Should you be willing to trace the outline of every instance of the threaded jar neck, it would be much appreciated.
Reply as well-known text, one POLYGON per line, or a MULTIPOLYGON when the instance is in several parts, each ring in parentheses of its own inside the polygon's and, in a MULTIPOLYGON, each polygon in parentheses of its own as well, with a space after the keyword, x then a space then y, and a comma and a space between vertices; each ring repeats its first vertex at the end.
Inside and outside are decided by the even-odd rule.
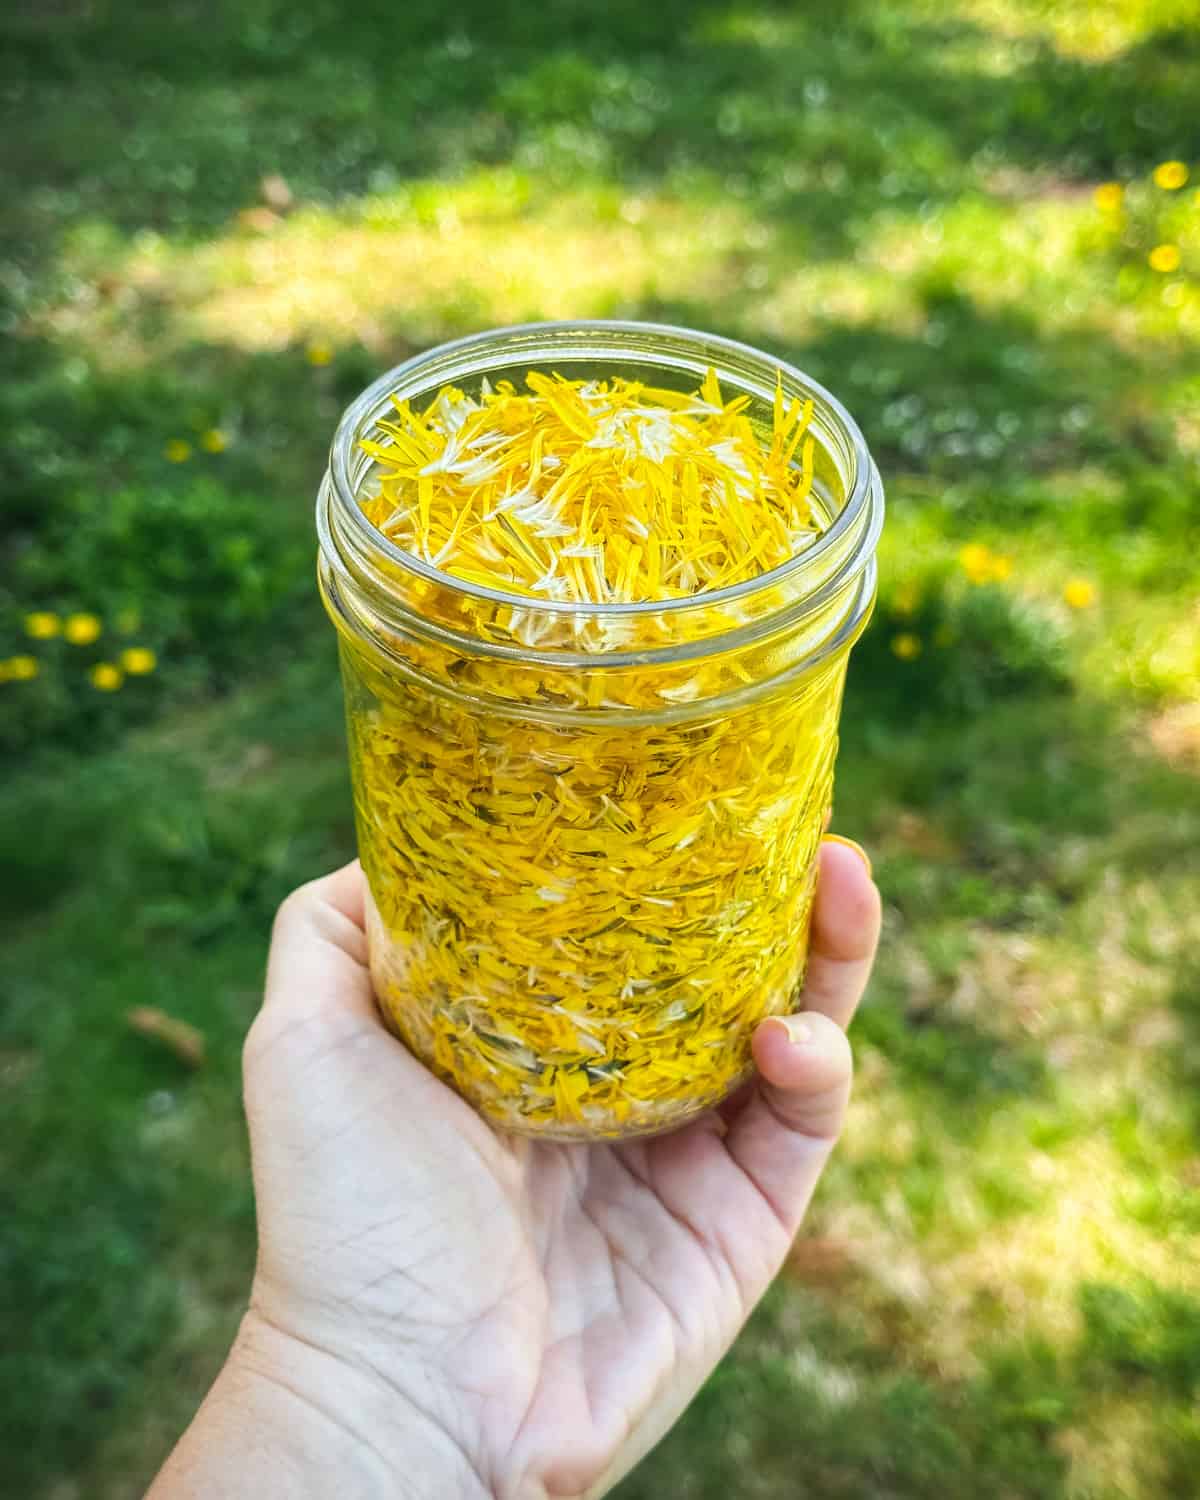
POLYGON ((858 427, 833 394, 796 368, 743 344, 675 327, 631 322, 588 321, 522 325, 468 337, 417 356, 382 375, 348 407, 336 432, 317 507, 322 587, 330 611, 344 636, 388 652, 388 637, 401 637, 470 659, 525 664, 551 674, 660 668, 677 671, 713 658, 755 655, 749 687, 769 676, 812 669, 855 639, 869 616, 875 589, 874 553, 882 522, 883 498, 879 477, 858 427), (621 375, 684 391, 695 390, 714 366, 724 390, 749 398, 749 420, 768 428, 778 381, 786 399, 811 400, 815 458, 814 507, 822 529, 815 543, 770 571, 725 588, 680 598, 619 602, 536 601, 455 577, 399 547, 373 525, 361 507, 375 464, 361 446, 398 397, 419 409, 447 384, 475 395, 484 381, 520 383, 531 370, 578 379, 603 379, 621 375), (488 621, 486 636, 478 630, 481 613, 488 621))

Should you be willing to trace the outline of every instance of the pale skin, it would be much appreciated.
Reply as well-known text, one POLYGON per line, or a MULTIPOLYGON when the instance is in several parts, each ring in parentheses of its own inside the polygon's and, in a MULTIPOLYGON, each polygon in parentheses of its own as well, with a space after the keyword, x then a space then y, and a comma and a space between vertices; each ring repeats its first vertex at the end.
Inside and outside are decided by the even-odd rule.
POLYGON ((844 1119, 852 1070, 845 1033, 870 973, 879 931, 879 896, 855 848, 828 841, 823 848, 802 1017, 762 1022, 752 1040, 758 1077, 728 1106, 667 1137, 612 1145, 557 1145, 497 1134, 381 1027, 365 964, 362 875, 356 863, 298 890, 282 905, 273 934, 264 1005, 245 1043, 245 1091, 259 1220, 259 1254, 248 1311, 222 1373, 152 1487, 147 1500, 311 1500, 591 1500, 604 1494, 670 1427, 730 1343, 782 1264, 844 1119))

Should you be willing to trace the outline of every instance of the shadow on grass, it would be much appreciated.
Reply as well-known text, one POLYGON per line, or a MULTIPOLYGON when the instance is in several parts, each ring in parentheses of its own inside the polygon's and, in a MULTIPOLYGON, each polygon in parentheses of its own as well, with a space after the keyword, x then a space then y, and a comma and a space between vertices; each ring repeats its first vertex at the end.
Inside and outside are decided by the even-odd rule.
MULTIPOLYGON (((168 732, 145 732, 102 754, 54 758, 7 781, 0 811, 0 881, 6 893, 4 1005, 0 1010, 0 1371, 6 1438, 0 1469, 4 1493, 31 1495, 86 1463, 101 1443, 118 1442, 154 1379, 167 1383, 154 1400, 178 1433, 216 1367, 253 1264, 253 1206, 239 1101, 240 1045, 259 1001, 266 942, 274 909, 291 887, 347 860, 354 844, 332 641, 255 693, 174 717, 168 732), (199 1070, 131 1032, 126 1013, 149 1004, 195 1026, 206 1041, 206 1060, 199 1070)), ((148 1481, 142 1453, 133 1489, 148 1481)))
POLYGON ((814 255, 840 253, 850 244, 864 189, 882 189, 900 204, 936 204, 961 190, 971 157, 1079 178, 1150 164, 1192 136, 1191 78, 1200 46, 1195 31, 1161 29, 1117 57, 1095 64, 1059 55, 1042 41, 1000 41, 1004 65, 995 67, 996 36, 952 13, 936 18, 869 1, 733 8, 703 0, 619 0, 599 8, 558 0, 543 5, 413 2, 402 15, 382 0, 362 0, 349 10, 328 0, 299 7, 269 0, 131 8, 99 2, 14 9, 2 23, 3 95, 13 118, 0 157, 14 175, 42 182, 16 205, 7 232, 44 253, 64 217, 104 219, 124 229, 158 228, 183 236, 204 235, 254 199, 263 172, 281 171, 304 197, 339 197, 395 180, 507 160, 638 183, 698 169, 722 176, 733 193, 766 198, 814 255))

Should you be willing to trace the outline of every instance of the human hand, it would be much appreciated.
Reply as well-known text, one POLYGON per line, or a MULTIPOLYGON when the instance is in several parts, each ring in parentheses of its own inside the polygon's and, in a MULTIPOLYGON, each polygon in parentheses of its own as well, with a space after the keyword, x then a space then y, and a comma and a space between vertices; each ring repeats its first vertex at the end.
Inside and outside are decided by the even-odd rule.
MULTIPOLYGON (((385 1031, 376 1011, 366 964, 362 874, 355 864, 300 889, 283 904, 274 931, 264 1006, 246 1042, 245 1085, 259 1217, 259 1257, 249 1311, 230 1361, 208 1404, 225 1413, 255 1411, 256 1441, 304 1427, 306 1446, 291 1488, 277 1479, 272 1495, 301 1495, 334 1444, 339 1493, 543 1500, 601 1495, 666 1432, 730 1343, 784 1259, 842 1123, 850 1085, 850 1055, 844 1032, 868 979, 879 929, 879 896, 861 859, 842 845, 823 846, 802 1017, 762 1022, 752 1041, 759 1077, 727 1106, 668 1136, 608 1145, 563 1145, 498 1134, 385 1031)), ((198 1453, 189 1433, 153 1496, 245 1494, 246 1488, 184 1487, 198 1453)))

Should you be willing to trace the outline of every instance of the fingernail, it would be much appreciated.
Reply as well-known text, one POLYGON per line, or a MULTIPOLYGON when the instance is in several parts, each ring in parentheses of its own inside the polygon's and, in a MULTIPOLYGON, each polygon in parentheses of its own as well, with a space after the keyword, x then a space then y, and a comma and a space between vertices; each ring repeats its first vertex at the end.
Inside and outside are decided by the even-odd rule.
POLYGON ((802 1015, 775 1016, 767 1019, 763 1024, 782 1028, 786 1033, 790 1044, 794 1046, 800 1046, 809 1042, 812 1038, 812 1029, 802 1015))
POLYGON ((847 837, 836 834, 825 834, 823 841, 827 842, 836 843, 848 848, 858 855, 864 864, 869 876, 873 875, 871 860, 865 849, 855 841, 847 837))

